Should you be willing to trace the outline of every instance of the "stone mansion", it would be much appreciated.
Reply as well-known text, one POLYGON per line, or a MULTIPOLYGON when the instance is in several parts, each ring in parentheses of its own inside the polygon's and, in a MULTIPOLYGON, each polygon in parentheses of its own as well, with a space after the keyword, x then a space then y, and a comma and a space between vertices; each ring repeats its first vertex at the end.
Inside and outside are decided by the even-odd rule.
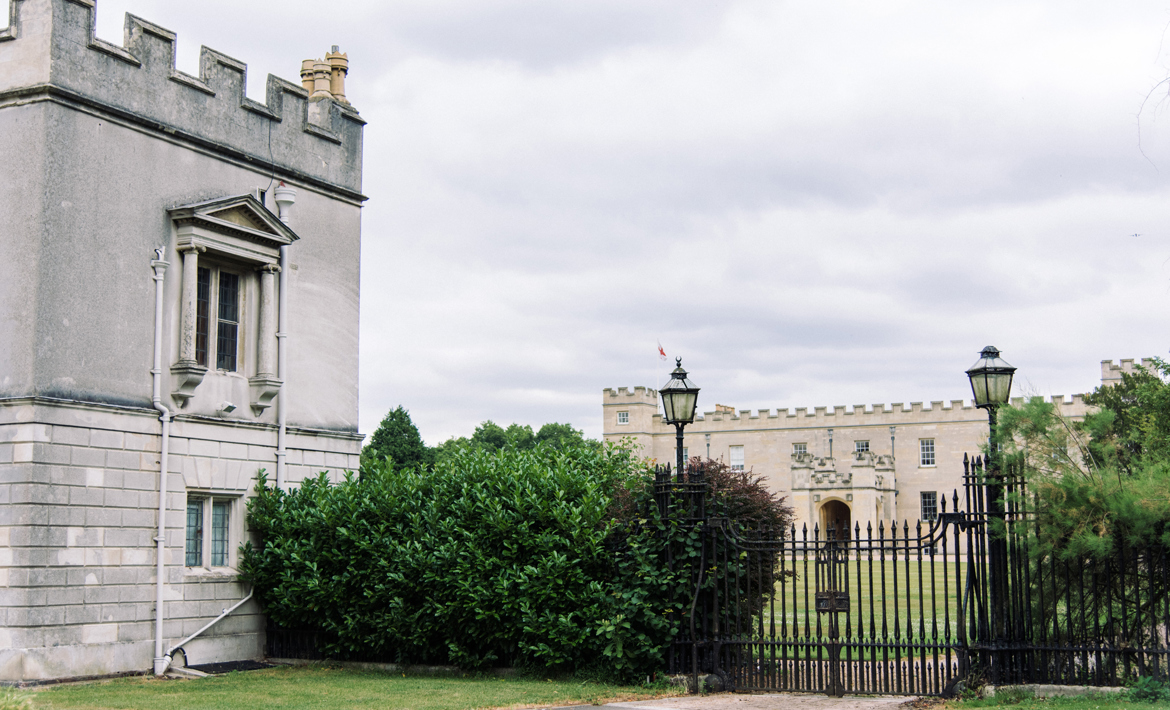
MULTIPOLYGON (((685 428, 685 455, 722 459, 735 469, 749 469, 794 508, 798 529, 805 524, 826 529, 832 520, 859 524, 864 535, 867 525, 889 524, 935 519, 944 498, 962 488, 963 454, 978 455, 988 438, 988 413, 961 399, 948 402, 879 404, 752 411, 717 405, 685 428)), ((665 423, 658 411, 658 392, 646 387, 603 389, 603 437, 610 442, 630 437, 647 457, 673 463, 676 438, 674 427, 665 423)), ((1069 397, 1053 397, 1064 417, 1083 418, 1087 408, 1080 393, 1069 397)), ((1101 384, 1118 382, 1122 372, 1133 372, 1134 361, 1126 359, 1116 366, 1112 361, 1101 362, 1101 384)))
POLYGON ((265 103, 245 97, 245 63, 203 46, 197 76, 175 69, 175 33, 128 14, 121 46, 94 37, 95 0, 3 0, 9 23, 0 27, 0 433, 0 681, 27 681, 139 671, 165 672, 170 666, 254 658, 263 654, 266 619, 237 573, 239 545, 246 539, 245 502, 261 469, 285 488, 326 468, 336 472, 358 466, 358 287, 364 121, 344 95, 348 58, 337 50, 299 66, 300 82, 268 76, 265 103))

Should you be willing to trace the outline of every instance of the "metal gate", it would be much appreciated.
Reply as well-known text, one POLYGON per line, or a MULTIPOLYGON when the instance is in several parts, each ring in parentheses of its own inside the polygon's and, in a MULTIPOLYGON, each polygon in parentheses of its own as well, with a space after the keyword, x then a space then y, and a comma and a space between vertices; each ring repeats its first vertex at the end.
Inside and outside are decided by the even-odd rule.
MULTIPOLYGON (((965 461, 964 498, 956 490, 949 503, 943 499, 936 520, 898 526, 805 528, 782 531, 744 527, 726 519, 707 515, 702 467, 695 466, 673 479, 668 468, 660 470, 656 484, 659 508, 695 533, 702 548, 689 569, 693 596, 679 612, 681 631, 670 648, 669 662, 672 672, 693 674, 697 686, 700 674, 715 674, 726 688, 741 691, 790 691, 859 694, 944 695, 971 670, 973 648, 980 653, 974 660, 991 663, 987 642, 995 623, 987 602, 988 548, 988 486, 977 463, 965 461)), ((992 492, 992 503, 1003 501, 992 492)))

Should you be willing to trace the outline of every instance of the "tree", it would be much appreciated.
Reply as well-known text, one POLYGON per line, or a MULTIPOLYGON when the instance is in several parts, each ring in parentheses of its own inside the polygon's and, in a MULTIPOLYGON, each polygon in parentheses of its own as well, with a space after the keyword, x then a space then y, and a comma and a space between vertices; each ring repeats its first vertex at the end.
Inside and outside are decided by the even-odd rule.
POLYGON ((1170 364, 1155 358, 1153 367, 1123 374, 1120 384, 1099 386, 1085 401, 1098 408, 1081 422, 1065 420, 1053 404, 1037 397, 1017 407, 1005 406, 1000 409, 998 438, 1009 453, 1007 464, 1018 466, 1027 478, 1030 493, 1040 498, 1036 511, 1036 531, 1043 548, 1069 559, 1092 557, 1103 559, 1115 554, 1121 545, 1170 545, 1170 382, 1170 364))
POLYGON ((1170 365, 1155 357, 1153 371, 1140 365, 1134 373, 1122 373, 1122 381, 1112 386, 1101 386, 1085 398, 1086 404, 1098 406, 1100 410, 1085 417, 1084 427, 1089 434, 1088 455, 1097 467, 1116 465, 1123 473, 1130 474, 1154 461, 1170 459, 1170 386, 1162 379, 1170 374, 1170 365))
POLYGON ((601 445, 596 440, 586 439, 582 430, 577 430, 567 423, 546 423, 536 433, 531 426, 514 423, 505 428, 488 419, 480 424, 470 438, 462 437, 449 439, 433 449, 437 457, 445 456, 453 452, 471 448, 494 452, 509 450, 525 451, 535 449, 538 445, 545 444, 558 451, 582 445, 599 449, 601 445))
POLYGON ((562 450, 571 445, 593 441, 585 439, 583 431, 574 429, 569 423, 547 423, 541 427, 535 436, 535 443, 539 444, 544 443, 555 449, 562 450))
POLYGON ((362 451, 363 462, 390 459, 395 470, 428 466, 434 462, 434 451, 425 445, 407 410, 400 405, 387 414, 362 451))

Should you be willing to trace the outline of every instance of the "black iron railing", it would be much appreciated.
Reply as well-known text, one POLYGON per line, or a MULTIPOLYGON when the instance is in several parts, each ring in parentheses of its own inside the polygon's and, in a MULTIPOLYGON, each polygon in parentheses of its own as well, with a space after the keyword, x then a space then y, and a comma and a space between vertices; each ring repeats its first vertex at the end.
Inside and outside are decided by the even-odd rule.
POLYGON ((659 508, 701 536, 702 553, 690 572, 695 595, 682 606, 696 610, 672 645, 669 661, 673 673, 715 674, 731 689, 844 693, 946 695, 958 681, 1119 685, 1139 676, 1170 676, 1167 631, 1170 618, 1170 571, 1165 550, 1123 549, 1105 561, 1072 560, 1039 554, 1025 481, 1012 470, 986 472, 982 458, 964 458, 963 496, 956 490, 933 522, 848 529, 753 530, 722 518, 706 517, 705 487, 698 469, 672 478, 667 467, 658 472, 659 508))

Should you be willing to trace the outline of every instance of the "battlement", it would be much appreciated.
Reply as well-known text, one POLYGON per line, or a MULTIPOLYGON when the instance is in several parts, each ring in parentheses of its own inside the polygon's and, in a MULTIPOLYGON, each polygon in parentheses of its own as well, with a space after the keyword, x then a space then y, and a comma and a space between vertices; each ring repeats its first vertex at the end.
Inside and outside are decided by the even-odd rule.
POLYGON ((657 407, 658 395, 657 390, 641 386, 635 386, 632 391, 628 387, 608 388, 603 389, 603 406, 610 406, 634 404, 647 404, 657 407))
POLYGON ((2 0, 10 3, 8 28, 0 30, 0 106, 50 101, 101 114, 114 120, 157 132, 172 140, 191 142, 208 151, 275 171, 277 178, 313 184, 361 201, 362 146, 363 120, 344 98, 325 92, 312 98, 302 85, 269 74, 265 104, 245 96, 247 64, 202 46, 198 78, 180 71, 175 66, 175 33, 127 13, 122 47, 95 37, 95 0, 2 0))
MULTIPOLYGON (((986 414, 966 400, 936 400, 928 403, 918 402, 885 404, 885 403, 825 406, 789 408, 749 410, 736 410, 731 406, 717 405, 715 409, 695 418, 694 431, 704 432, 706 423, 729 422, 748 429, 764 426, 768 428, 792 428, 870 426, 962 421, 977 419, 985 420, 986 414)), ((648 387, 608 389, 603 389, 603 406, 629 405, 635 403, 657 406, 657 391, 648 387)), ((1043 399, 1056 405, 1061 414, 1066 417, 1077 418, 1084 416, 1088 408, 1081 393, 1069 396, 1055 395, 1043 399)), ((653 416, 653 426, 668 428, 662 420, 662 415, 656 412, 653 416)), ((1022 405, 1026 398, 1016 397, 1011 400, 1013 405, 1022 405)))
MULTIPOLYGON (((1137 370, 1134 359, 1121 359, 1119 365, 1114 365, 1113 360, 1103 360, 1101 363, 1101 382, 1103 386, 1108 385, 1113 385, 1121 382, 1122 378, 1122 373, 1129 374, 1134 374, 1137 370)), ((1148 358, 1142 358, 1140 365, 1152 371, 1154 364, 1152 360, 1148 358)))

